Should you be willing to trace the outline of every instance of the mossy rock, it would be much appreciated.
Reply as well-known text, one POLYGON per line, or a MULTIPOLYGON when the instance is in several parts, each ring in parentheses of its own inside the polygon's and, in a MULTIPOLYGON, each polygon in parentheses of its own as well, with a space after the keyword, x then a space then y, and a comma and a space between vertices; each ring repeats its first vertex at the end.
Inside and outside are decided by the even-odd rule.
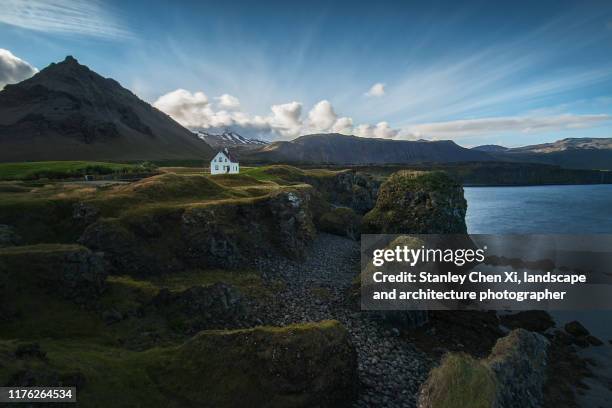
POLYGON ((521 329, 516 329, 506 336, 499 339, 487 359, 478 360, 464 353, 448 353, 439 366, 431 371, 427 380, 420 389, 418 408, 452 408, 456 407, 485 408, 511 408, 516 407, 537 408, 543 405, 543 388, 545 380, 548 341, 541 335, 521 329))
POLYGON ((363 222, 364 232, 368 233, 429 234, 463 234, 467 232, 465 221, 467 206, 462 187, 459 183, 443 172, 427 172, 399 171, 391 176, 380 188, 375 207, 365 215, 363 222))
POLYGON ((174 351, 168 353, 163 361, 150 371, 164 394, 183 399, 188 406, 192 404, 205 407, 224 407, 243 406, 247 400, 250 406, 267 407, 324 407, 349 406, 355 397, 357 384, 356 353, 350 342, 346 329, 336 321, 326 321, 319 323, 298 324, 279 328, 269 327, 229 331, 208 331, 202 332, 174 351))
POLYGON ((323 214, 318 221, 318 228, 322 231, 350 238, 354 240, 359 239, 361 227, 361 217, 356 214, 352 209, 344 207, 337 207, 323 214))
POLYGON ((418 408, 455 408, 459 407, 480 408, 496 408, 496 379, 494 374, 486 364, 464 353, 450 353, 445 356, 440 365, 431 371, 428 379, 422 388, 418 404, 418 408))

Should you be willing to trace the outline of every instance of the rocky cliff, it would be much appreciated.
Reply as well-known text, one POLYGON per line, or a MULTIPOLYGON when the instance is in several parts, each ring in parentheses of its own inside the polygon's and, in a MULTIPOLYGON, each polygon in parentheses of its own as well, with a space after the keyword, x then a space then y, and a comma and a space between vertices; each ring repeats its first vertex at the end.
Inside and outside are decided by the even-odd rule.
POLYGON ((443 172, 424 172, 400 171, 390 176, 386 182, 380 187, 375 207, 365 215, 363 222, 364 231, 369 233, 430 234, 465 234, 467 230, 465 219, 467 208, 467 203, 464 197, 462 186, 456 181, 443 172))
POLYGON ((310 204, 312 189, 305 187, 277 191, 262 197, 216 201, 204 204, 156 209, 121 218, 101 219, 87 227, 78 242, 96 251, 102 251, 109 262, 111 273, 145 274, 155 274, 191 268, 220 267, 234 268, 247 266, 255 257, 280 255, 299 259, 315 235, 310 204))

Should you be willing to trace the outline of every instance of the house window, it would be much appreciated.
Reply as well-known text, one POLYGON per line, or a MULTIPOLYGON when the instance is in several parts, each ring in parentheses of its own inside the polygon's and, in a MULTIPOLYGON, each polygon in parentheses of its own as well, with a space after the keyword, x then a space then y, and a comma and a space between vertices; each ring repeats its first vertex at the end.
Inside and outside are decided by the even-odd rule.
POLYGON ((215 165, 215 170, 218 170, 219 168, 219 166, 217 165, 215 165))

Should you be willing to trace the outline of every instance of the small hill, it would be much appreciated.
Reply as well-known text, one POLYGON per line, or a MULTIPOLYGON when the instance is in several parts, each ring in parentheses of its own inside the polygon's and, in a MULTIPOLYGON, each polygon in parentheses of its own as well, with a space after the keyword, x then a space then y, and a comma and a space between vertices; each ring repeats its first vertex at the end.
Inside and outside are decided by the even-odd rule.
POLYGON ((14 85, 8 85, 0 93, 0 161, 89 160, 149 160, 172 159, 199 159, 211 157, 213 152, 210 147, 191 132, 123 87, 115 80, 102 77, 69 55, 64 61, 49 65, 31 78, 14 85))
POLYGON ((273 162, 355 164, 396 164, 431 162, 488 161, 493 159, 486 153, 463 148, 451 141, 412 141, 357 137, 338 134, 315 134, 300 137, 292 141, 285 141, 275 142, 249 153, 243 153, 242 158, 273 162))

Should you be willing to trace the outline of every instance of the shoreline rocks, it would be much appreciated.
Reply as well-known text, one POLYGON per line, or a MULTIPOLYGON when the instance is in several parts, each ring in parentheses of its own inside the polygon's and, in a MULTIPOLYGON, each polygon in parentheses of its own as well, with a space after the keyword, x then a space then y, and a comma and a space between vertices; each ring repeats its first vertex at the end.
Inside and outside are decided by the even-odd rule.
POLYGON ((434 369, 422 387, 419 396, 418 408, 437 408, 443 406, 442 403, 461 403, 457 406, 503 408, 523 407, 528 408, 538 408, 542 406, 544 395, 543 391, 546 379, 548 340, 539 334, 516 328, 508 335, 499 339, 487 359, 479 360, 462 353, 452 353, 446 356, 441 365, 434 369))

